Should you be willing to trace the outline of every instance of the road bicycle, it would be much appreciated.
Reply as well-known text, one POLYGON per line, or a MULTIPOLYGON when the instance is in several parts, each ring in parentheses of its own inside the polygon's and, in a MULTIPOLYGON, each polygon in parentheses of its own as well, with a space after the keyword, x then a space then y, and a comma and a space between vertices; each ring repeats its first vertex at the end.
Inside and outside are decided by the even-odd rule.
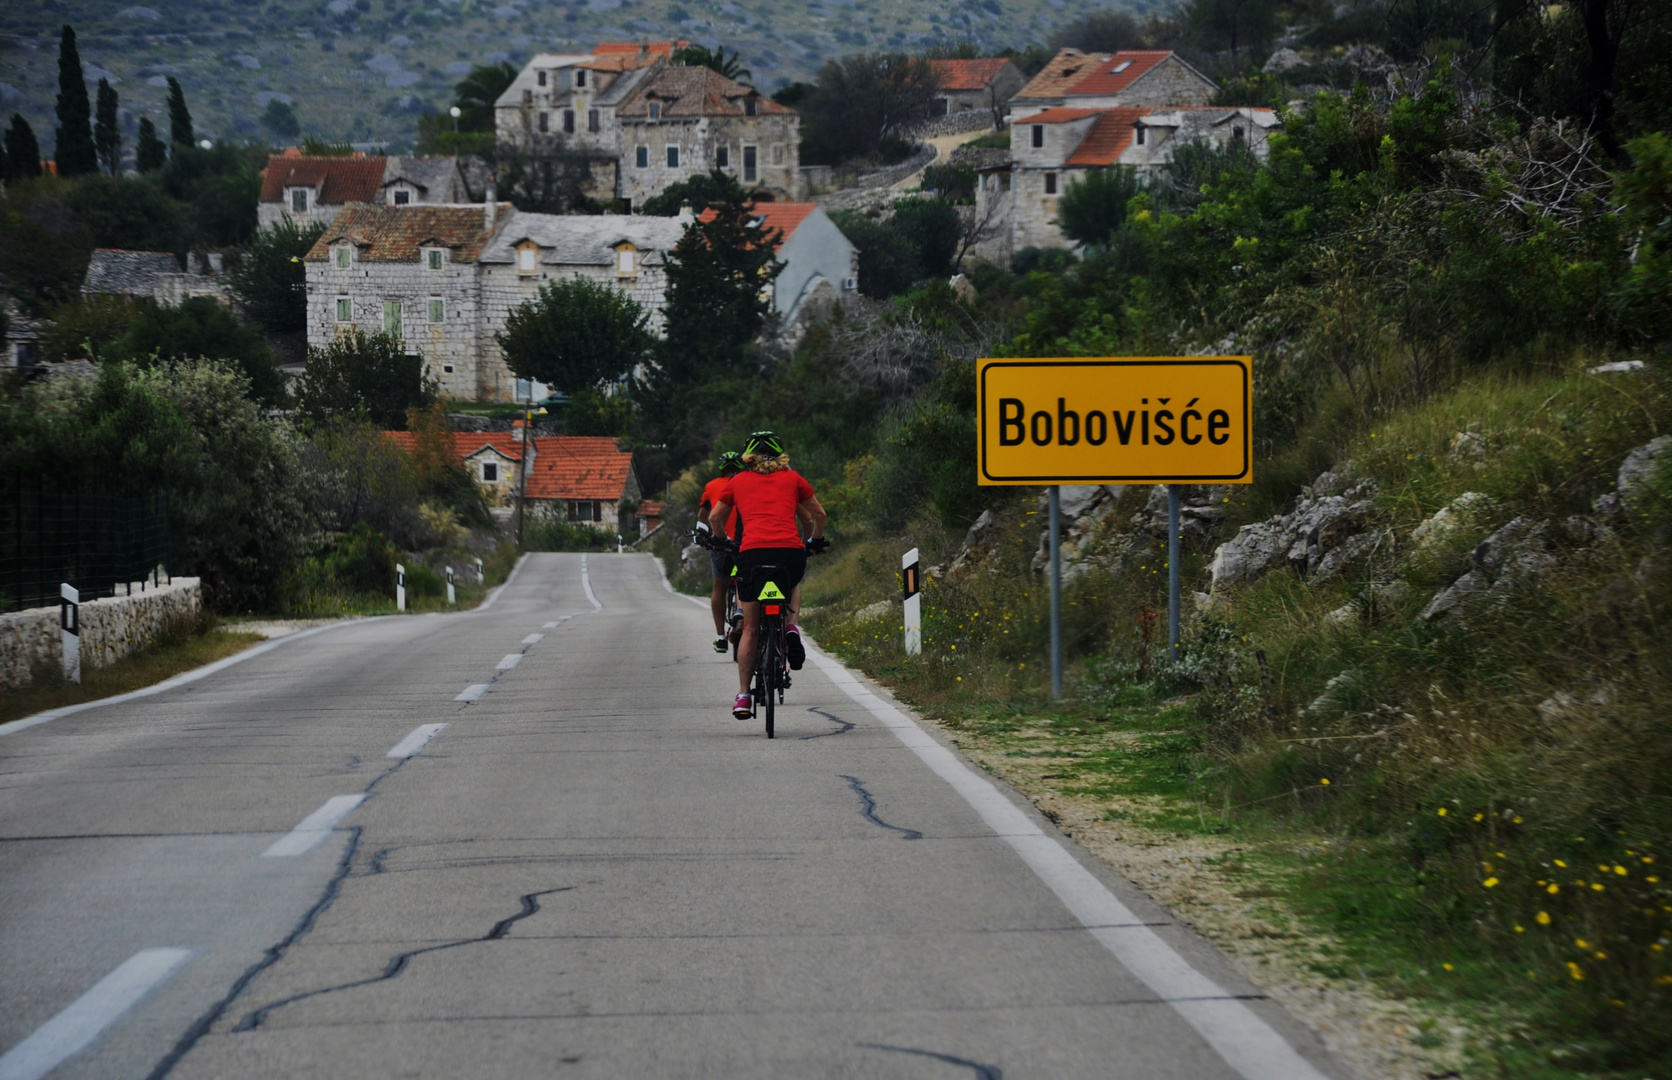
POLYGON ((757 649, 751 682, 752 718, 760 719, 764 701, 764 725, 767 738, 775 738, 775 707, 784 703, 785 692, 792 686, 785 637, 789 599, 773 580, 780 568, 770 565, 761 565, 754 570, 761 580, 758 598, 761 605, 761 616, 757 636, 757 649))
MULTIPOLYGON (((737 661, 744 618, 738 592, 737 569, 734 561, 731 567, 727 588, 727 605, 723 623, 731 649, 731 662, 737 661)), ((709 550, 726 552, 735 556, 735 548, 728 546, 723 542, 716 542, 707 530, 693 529, 688 538, 698 546, 709 550)))

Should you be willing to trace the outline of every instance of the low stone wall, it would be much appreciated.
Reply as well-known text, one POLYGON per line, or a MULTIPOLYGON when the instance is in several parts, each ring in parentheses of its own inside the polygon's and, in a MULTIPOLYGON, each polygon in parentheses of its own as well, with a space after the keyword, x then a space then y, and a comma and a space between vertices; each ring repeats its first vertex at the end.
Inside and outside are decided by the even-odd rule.
POLYGON ((915 139, 925 139, 944 135, 959 134, 979 130, 994 130, 992 112, 988 107, 951 113, 922 122, 913 128, 911 134, 915 139))
MULTIPOLYGON (((200 578, 175 577, 171 583, 140 590, 136 583, 134 594, 91 600, 80 605, 80 652, 83 671, 104 667, 156 640, 175 621, 196 617, 202 607, 200 578)), ((0 615, 0 686, 19 686, 32 681, 34 671, 62 671, 63 658, 59 608, 55 606, 0 615)))

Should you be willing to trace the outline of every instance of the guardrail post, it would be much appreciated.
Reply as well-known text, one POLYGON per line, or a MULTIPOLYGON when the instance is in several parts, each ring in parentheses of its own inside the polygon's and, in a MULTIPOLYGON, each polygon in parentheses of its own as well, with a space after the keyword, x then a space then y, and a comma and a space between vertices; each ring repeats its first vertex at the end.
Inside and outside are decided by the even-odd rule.
POLYGON ((405 565, 397 564, 396 606, 398 611, 402 612, 406 611, 405 565))
POLYGON ((455 604, 455 592, 453 568, 449 565, 445 567, 447 582, 446 588, 447 596, 447 601, 449 605, 455 604))
POLYGON ((66 680, 81 683, 81 665, 79 651, 79 590, 67 583, 61 583, 61 638, 63 669, 66 680))
POLYGON ((476 568, 478 576, 478 585, 485 584, 485 577, 483 560, 479 557, 475 557, 476 568))
POLYGON ((903 579, 903 620, 905 653, 910 656, 920 655, 922 643, 920 559, 919 549, 913 548, 902 557, 903 579))

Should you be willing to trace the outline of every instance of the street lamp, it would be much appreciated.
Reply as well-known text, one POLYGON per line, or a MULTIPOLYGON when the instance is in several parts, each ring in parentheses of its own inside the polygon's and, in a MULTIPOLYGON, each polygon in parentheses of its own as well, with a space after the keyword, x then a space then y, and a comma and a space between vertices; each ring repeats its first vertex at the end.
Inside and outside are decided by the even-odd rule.
POLYGON ((455 105, 449 108, 449 114, 453 119, 455 134, 458 130, 458 122, 462 112, 459 106, 455 105))
POLYGON ((529 395, 525 403, 525 411, 522 430, 523 438, 522 452, 519 462, 519 469, 515 525, 515 537, 517 549, 522 549, 524 509, 528 463, 533 447, 531 424, 533 416, 547 416, 547 410, 543 407, 536 410, 533 405, 533 378, 529 382, 529 395))

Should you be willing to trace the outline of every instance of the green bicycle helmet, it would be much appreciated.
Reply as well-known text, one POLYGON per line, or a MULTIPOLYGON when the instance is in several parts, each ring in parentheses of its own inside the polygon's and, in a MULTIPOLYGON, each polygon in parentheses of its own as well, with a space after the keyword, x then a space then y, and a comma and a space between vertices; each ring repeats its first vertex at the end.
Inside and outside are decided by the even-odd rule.
POLYGON ((751 434, 748 439, 744 451, 744 455, 753 454, 769 457, 777 457, 785 453, 784 447, 778 437, 772 431, 758 431, 751 434))
POLYGON ((741 470, 743 466, 742 455, 734 451, 724 451, 718 455, 717 460, 718 469, 722 473, 741 470))

